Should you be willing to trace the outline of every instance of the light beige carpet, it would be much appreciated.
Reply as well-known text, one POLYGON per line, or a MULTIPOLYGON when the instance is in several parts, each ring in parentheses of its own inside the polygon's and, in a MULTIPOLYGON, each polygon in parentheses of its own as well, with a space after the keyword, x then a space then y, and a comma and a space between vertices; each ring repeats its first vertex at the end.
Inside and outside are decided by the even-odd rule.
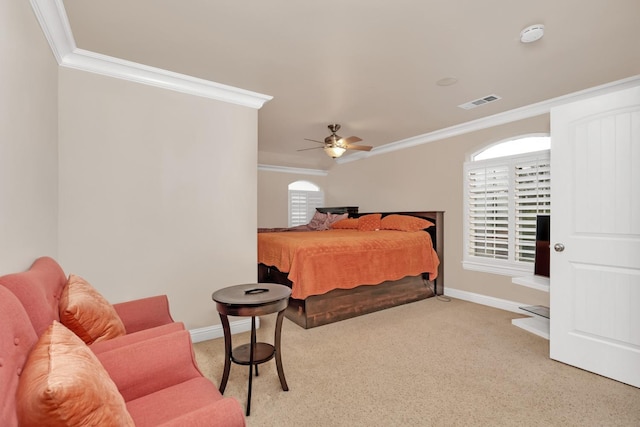
MULTIPOLYGON (((283 327, 282 358, 289 391, 282 392, 273 360, 259 366, 259 377, 254 377, 251 414, 247 419, 248 427, 267 426, 640 426, 640 389, 636 388, 548 359, 549 342, 512 325, 511 321, 517 314, 459 300, 444 302, 433 298, 305 331, 285 318, 283 327)), ((223 338, 194 344, 197 361, 203 373, 215 383, 219 385, 224 362, 223 338)), ((248 367, 232 364, 225 396, 236 397, 244 408, 247 393, 248 367)), ((273 343, 274 314, 262 318, 257 340, 273 343)), ((249 342, 249 332, 233 336, 233 347, 249 342)))

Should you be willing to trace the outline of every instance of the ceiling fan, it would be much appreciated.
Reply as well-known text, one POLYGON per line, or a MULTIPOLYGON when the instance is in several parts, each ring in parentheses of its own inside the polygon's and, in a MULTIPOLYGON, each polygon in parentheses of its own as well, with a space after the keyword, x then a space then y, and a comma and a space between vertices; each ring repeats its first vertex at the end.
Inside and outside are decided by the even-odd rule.
POLYGON ((324 147, 316 147, 296 150, 299 151, 305 151, 319 148, 323 148, 326 154, 333 158, 337 158, 344 154, 346 150, 370 151, 372 148, 371 146, 357 145, 352 144, 363 140, 361 138, 354 136, 343 138, 335 133, 342 127, 338 124, 329 124, 328 127, 332 134, 324 139, 324 141, 319 141, 311 139, 305 138, 305 140, 324 144, 324 147))

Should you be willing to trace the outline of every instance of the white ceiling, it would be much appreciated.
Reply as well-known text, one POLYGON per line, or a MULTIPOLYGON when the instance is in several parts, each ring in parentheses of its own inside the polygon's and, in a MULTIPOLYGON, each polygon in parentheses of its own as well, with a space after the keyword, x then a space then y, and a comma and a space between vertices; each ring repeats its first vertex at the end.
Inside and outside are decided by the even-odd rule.
POLYGON ((78 48, 273 96, 259 111, 259 163, 306 168, 330 169, 334 162, 321 149, 297 152, 318 145, 303 138, 322 139, 330 133, 328 123, 341 123, 340 136, 360 136, 366 145, 381 146, 640 74, 640 39, 636 33, 640 19, 640 1, 636 0, 393 0, 329 0, 312 2, 303 0, 63 0, 78 48), (537 42, 525 45, 519 41, 520 30, 532 24, 545 24, 545 36, 537 42), (494 93, 503 99, 469 111, 456 106, 494 93), (459 83, 445 87, 436 85, 436 80, 455 76, 459 83))

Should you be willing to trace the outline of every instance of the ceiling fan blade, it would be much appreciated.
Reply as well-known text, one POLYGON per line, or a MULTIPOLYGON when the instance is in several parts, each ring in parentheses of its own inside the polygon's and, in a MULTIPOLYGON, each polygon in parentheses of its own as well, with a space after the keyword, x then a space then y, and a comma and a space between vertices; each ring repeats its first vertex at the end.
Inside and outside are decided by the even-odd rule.
POLYGON ((347 144, 347 149, 352 150, 366 151, 370 151, 372 148, 371 146, 355 145, 353 145, 349 144, 348 146, 347 144))
POLYGON ((305 138, 303 139, 305 140, 315 142, 323 144, 325 144, 325 142, 323 141, 319 141, 311 139, 305 138))
POLYGON ((317 149, 324 148, 322 147, 310 147, 312 148, 299 149, 296 151, 304 151, 317 149))
POLYGON ((351 137, 343 138, 341 140, 347 144, 349 144, 357 142, 362 141, 362 139, 356 136, 349 136, 351 137))

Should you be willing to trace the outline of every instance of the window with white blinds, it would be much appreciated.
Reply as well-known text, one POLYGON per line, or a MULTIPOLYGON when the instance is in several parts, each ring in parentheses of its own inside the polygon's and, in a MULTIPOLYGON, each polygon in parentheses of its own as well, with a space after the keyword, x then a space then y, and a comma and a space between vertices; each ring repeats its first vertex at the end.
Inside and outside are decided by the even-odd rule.
POLYGON ((290 184, 288 188, 289 200, 289 227, 300 225, 308 224, 315 214, 316 208, 324 206, 324 193, 315 185, 306 181, 297 181, 290 184))
POLYGON ((468 181, 467 198, 469 206, 468 213, 468 251, 472 256, 496 259, 508 259, 509 251, 509 167, 500 165, 488 165, 484 167, 476 167, 468 171, 467 176, 468 181))
POLYGON ((544 150, 529 153, 468 162, 464 165, 465 181, 465 205, 466 211, 464 268, 503 274, 520 274, 533 271, 533 263, 535 259, 535 238, 536 216, 540 214, 550 214, 550 150, 544 150))
POLYGON ((543 214, 550 214, 550 193, 551 189, 549 152, 548 151, 528 160, 517 161, 514 168, 515 180, 514 190, 515 196, 515 237, 516 241, 515 252, 515 261, 533 263, 535 259, 536 216, 543 214))

